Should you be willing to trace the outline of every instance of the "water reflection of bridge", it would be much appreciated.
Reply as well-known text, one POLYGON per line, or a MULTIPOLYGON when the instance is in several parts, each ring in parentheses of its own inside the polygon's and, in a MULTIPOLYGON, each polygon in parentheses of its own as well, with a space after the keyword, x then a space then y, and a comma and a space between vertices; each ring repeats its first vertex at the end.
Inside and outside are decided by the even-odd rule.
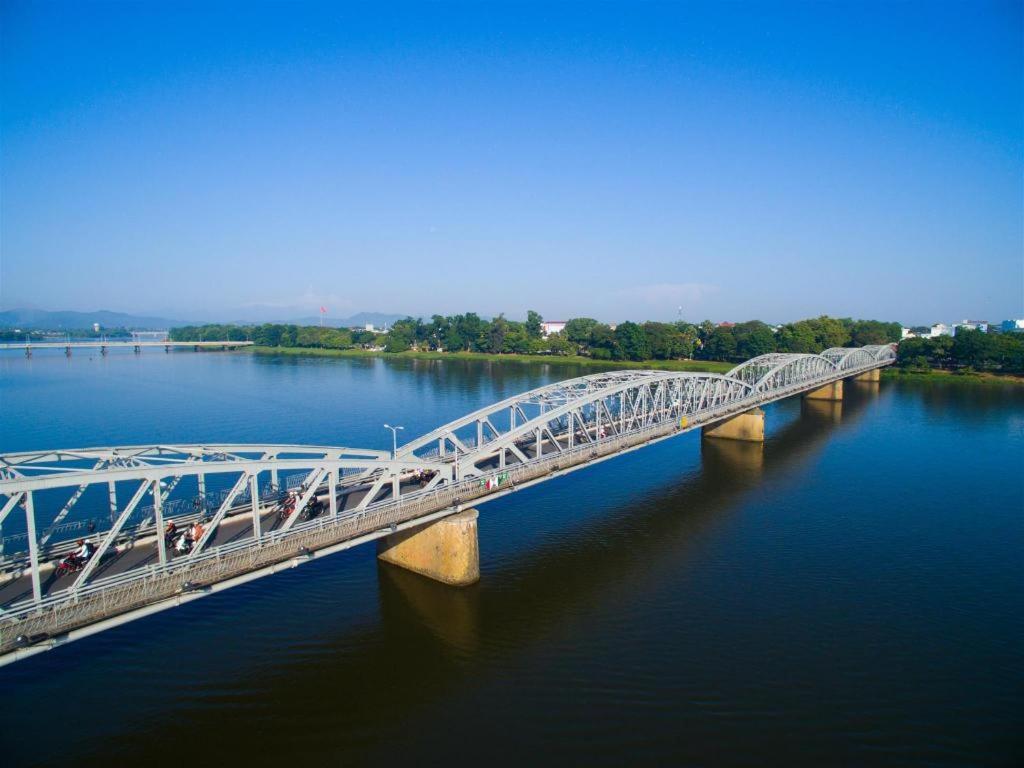
POLYGON ((771 355, 749 361, 724 376, 643 371, 622 371, 583 377, 542 387, 484 408, 401 447, 394 456, 379 451, 298 446, 154 446, 48 451, 0 456, 0 492, 6 496, 0 521, 21 509, 25 522, 25 551, 4 552, 2 563, 10 575, 0 592, 0 662, 9 661, 312 559, 444 519, 465 508, 698 427, 713 426, 785 397, 828 390, 834 398, 844 378, 869 376, 892 361, 891 347, 829 351, 821 355, 771 355), (90 497, 108 496, 112 522, 98 533, 99 551, 81 572, 55 579, 51 564, 74 545, 55 534, 90 497), (169 518, 179 522, 210 516, 204 533, 189 555, 174 558, 158 534, 169 518), (314 499, 322 499, 326 513, 310 520, 278 517, 275 500, 265 489, 284 486, 290 478, 300 478, 298 510, 314 499), (206 478, 218 475, 232 480, 214 508, 207 509, 206 478), (182 509, 182 498, 204 499, 195 510, 182 509), (140 520, 137 511, 151 498, 150 513, 140 520))

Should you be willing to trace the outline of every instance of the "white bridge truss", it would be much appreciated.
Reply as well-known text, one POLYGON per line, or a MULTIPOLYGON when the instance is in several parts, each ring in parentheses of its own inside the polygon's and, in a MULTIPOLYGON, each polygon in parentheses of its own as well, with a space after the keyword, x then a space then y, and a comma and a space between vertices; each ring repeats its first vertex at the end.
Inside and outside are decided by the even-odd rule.
POLYGON ((829 349, 821 354, 770 354, 751 359, 724 375, 644 370, 611 371, 558 382, 494 403, 389 452, 338 447, 286 445, 160 445, 23 452, 0 455, 0 526, 8 535, 0 540, 0 664, 279 570, 414 526, 632 449, 895 362, 893 346, 829 349), (181 526, 199 520, 205 529, 188 553, 175 555, 161 533, 170 520, 181 526), (97 551, 79 571, 59 576, 55 564, 78 546, 75 539, 85 536, 97 551), (279 515, 281 493, 289 488, 296 494, 295 513, 279 515), (300 512, 312 501, 324 511, 307 519, 300 512), (94 518, 87 530, 79 513, 86 506, 94 518))

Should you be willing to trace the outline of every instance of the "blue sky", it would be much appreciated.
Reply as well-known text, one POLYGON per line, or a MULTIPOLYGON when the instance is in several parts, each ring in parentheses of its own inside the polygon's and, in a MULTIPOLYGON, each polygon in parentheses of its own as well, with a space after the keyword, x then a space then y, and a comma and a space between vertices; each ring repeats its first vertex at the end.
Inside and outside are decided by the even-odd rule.
POLYGON ((0 9, 0 304, 55 309, 106 309, 222 319, 275 307, 284 312, 326 305, 334 317, 369 310, 425 314, 471 310, 519 317, 533 307, 549 318, 674 319, 681 304, 688 319, 784 321, 823 313, 919 322, 1024 316, 1024 101, 1021 3, 771 4, 540 3, 536 4, 33 3, 5 2, 0 9))

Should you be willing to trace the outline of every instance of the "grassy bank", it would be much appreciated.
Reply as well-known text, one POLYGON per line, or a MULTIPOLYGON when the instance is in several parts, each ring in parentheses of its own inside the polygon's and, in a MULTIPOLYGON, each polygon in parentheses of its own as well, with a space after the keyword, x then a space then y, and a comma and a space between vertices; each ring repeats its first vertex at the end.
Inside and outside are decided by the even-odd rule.
POLYGON ((709 361, 679 360, 656 360, 640 362, 600 360, 579 356, 531 355, 462 352, 447 353, 410 351, 398 353, 377 352, 360 349, 331 349, 253 346, 246 349, 255 354, 324 357, 380 357, 394 359, 453 360, 470 360, 509 363, 529 363, 568 364, 606 369, 635 368, 700 372, 724 373, 734 367, 732 363, 709 361))
POLYGON ((952 371, 941 369, 906 369, 895 367, 890 367, 883 370, 883 377, 892 380, 919 381, 928 381, 952 383, 974 383, 1019 386, 1024 386, 1024 376, 1013 374, 998 374, 986 372, 968 371, 952 371))

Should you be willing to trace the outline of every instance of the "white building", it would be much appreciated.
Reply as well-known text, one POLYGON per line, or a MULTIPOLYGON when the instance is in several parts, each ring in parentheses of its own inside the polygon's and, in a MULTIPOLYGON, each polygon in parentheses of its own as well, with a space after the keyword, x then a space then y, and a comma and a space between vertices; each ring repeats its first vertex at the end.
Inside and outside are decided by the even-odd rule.
POLYGON ((984 332, 988 332, 988 322, 979 320, 966 320, 966 319, 959 323, 955 323, 953 327, 953 336, 958 329, 972 330, 978 330, 984 332))
POLYGON ((546 337, 554 333, 561 333, 566 327, 566 321, 542 321, 541 326, 543 336, 546 337))
POLYGON ((941 336, 952 336, 954 332, 951 327, 943 323, 937 323, 932 325, 928 337, 933 338, 941 336))
POLYGON ((94 333, 99 333, 101 328, 100 324, 97 322, 92 325, 94 333))

